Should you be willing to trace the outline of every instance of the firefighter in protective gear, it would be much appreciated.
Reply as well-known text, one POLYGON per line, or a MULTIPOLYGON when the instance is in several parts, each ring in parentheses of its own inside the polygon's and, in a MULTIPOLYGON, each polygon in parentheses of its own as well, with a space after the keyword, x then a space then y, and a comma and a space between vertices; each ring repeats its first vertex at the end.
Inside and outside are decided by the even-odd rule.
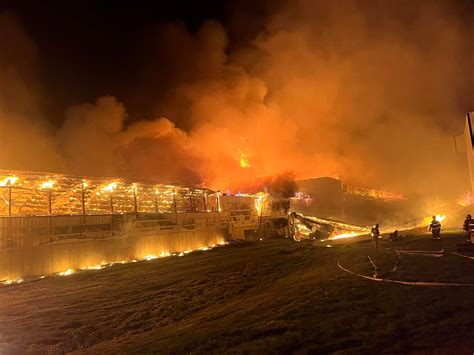
POLYGON ((440 236, 441 228, 441 224, 436 218, 436 216, 432 216, 432 221, 429 227, 429 229, 432 233, 433 239, 437 240, 441 239, 440 236))
POLYGON ((464 222, 463 229, 465 230, 466 234, 466 242, 471 242, 471 235, 474 235, 474 220, 470 214, 468 214, 464 222))
POLYGON ((379 229, 379 225, 378 223, 373 226, 371 230, 371 235, 373 238, 374 244, 377 249, 379 248, 379 239, 380 233, 379 229))
POLYGON ((398 234, 398 230, 394 230, 389 236, 389 240, 393 242, 399 241, 401 239, 398 234))

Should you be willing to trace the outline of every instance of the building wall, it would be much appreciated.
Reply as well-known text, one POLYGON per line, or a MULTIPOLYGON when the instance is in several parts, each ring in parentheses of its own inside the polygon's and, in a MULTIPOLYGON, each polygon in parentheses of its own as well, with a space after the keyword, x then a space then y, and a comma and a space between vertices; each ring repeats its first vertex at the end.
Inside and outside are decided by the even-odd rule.
POLYGON ((474 111, 466 114, 465 128, 464 132, 465 142, 467 157, 468 167, 470 176, 471 186, 471 190, 474 194, 474 152, 473 148, 474 138, 474 111))
POLYGON ((321 177, 323 178, 318 178, 302 180, 297 181, 298 192, 302 194, 303 199, 292 199, 291 204, 291 210, 307 215, 322 217, 327 218, 340 219, 344 218, 344 199, 342 185, 340 180, 328 177, 321 177), (303 198, 307 195, 310 198, 303 198))

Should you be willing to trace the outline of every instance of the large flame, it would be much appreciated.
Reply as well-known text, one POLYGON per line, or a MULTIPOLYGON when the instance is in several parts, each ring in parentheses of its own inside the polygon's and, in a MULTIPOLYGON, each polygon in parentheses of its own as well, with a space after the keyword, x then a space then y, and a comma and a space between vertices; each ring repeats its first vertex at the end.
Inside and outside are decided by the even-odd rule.
POLYGON ((344 233, 332 236, 330 239, 330 240, 334 240, 341 239, 352 238, 361 235, 360 233, 354 232, 347 232, 349 233, 344 233))
POLYGON ((101 189, 102 191, 107 192, 113 192, 117 186, 117 183, 115 182, 111 182, 101 189))
MULTIPOLYGON (((435 214, 435 219, 439 222, 441 222, 445 220, 446 219, 446 215, 442 214, 437 214, 436 216, 435 214)), ((432 219, 433 216, 428 216, 423 219, 423 224, 426 225, 431 223, 432 219)))
POLYGON ((49 180, 44 182, 40 185, 41 190, 42 189, 49 189, 53 187, 55 183, 55 181, 53 180, 49 180))
POLYGON ((7 185, 11 186, 15 184, 15 183, 18 179, 19 178, 15 176, 11 176, 3 179, 4 180, 0 182, 0 186, 7 186, 7 185))
POLYGON ((252 166, 250 164, 248 158, 246 154, 242 153, 240 156, 240 161, 239 159, 240 165, 240 167, 246 169, 252 166))
POLYGON ((268 194, 261 192, 260 192, 256 194, 255 205, 256 210, 258 215, 261 215, 263 211, 264 203, 266 200, 268 194))

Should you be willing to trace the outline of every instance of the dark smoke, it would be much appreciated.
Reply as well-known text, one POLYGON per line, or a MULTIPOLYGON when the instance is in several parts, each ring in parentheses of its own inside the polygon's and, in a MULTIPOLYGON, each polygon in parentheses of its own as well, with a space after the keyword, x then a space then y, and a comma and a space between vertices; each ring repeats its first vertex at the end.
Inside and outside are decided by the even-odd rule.
MULTIPOLYGON (((0 166, 30 169, 56 169, 80 174, 113 175, 206 185, 210 187, 235 189, 266 176, 278 176, 290 170, 296 178, 336 175, 348 183, 411 193, 438 195, 457 194, 468 189, 464 157, 455 157, 451 136, 462 133, 464 112, 472 110, 473 84, 474 23, 456 2, 321 1, 299 0, 276 6, 259 18, 258 33, 254 35, 245 30, 237 45, 228 39, 238 37, 245 19, 236 17, 228 29, 214 21, 203 24, 197 34, 190 34, 182 24, 160 24, 148 31, 142 42, 141 84, 134 87, 128 100, 148 108, 151 117, 128 117, 125 105, 112 96, 101 97, 93 104, 79 104, 68 110, 58 131, 49 128, 42 117, 41 98, 49 93, 39 84, 37 58, 42 53, 11 16, 0 16, 0 71, 2 87, 0 91, 0 166)), ((271 185, 282 195, 290 194, 291 186, 276 179, 271 185)))

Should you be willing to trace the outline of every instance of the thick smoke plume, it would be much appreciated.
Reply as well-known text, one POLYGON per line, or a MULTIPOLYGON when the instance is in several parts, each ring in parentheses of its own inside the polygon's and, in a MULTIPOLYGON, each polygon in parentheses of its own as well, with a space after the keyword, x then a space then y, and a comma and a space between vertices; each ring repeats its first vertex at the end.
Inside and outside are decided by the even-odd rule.
POLYGON ((31 169, 59 169, 76 174, 115 175, 140 179, 187 183, 234 190, 262 181, 263 177, 291 173, 297 178, 320 176, 337 176, 349 183, 394 190, 407 193, 456 194, 468 188, 464 159, 456 156, 451 138, 463 130, 463 113, 473 109, 473 25, 454 5, 404 2, 368 1, 317 1, 301 0, 273 9, 272 14, 262 20, 263 29, 246 43, 233 46, 229 43, 228 31, 239 34, 239 27, 227 29, 213 21, 203 24, 197 34, 189 34, 181 24, 162 24, 147 33, 142 48, 144 60, 139 70, 142 74, 142 84, 133 86, 133 94, 121 100, 105 95, 90 103, 82 103, 68 109, 61 127, 53 130, 42 123, 39 92, 48 95, 38 84, 36 58, 41 53, 11 17, 0 16, 0 38, 8 39, 13 50, 0 52, 0 137, 1 143, 0 166, 31 169), (129 117, 123 102, 127 100, 147 106, 152 114, 148 117, 129 117))

